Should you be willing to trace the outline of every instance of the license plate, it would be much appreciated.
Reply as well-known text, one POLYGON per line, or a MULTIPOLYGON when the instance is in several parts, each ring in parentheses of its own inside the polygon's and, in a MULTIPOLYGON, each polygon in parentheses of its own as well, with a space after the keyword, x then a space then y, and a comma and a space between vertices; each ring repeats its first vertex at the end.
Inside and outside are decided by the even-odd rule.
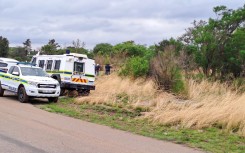
POLYGON ((48 90, 43 90, 40 92, 45 93, 52 93, 54 91, 48 90))

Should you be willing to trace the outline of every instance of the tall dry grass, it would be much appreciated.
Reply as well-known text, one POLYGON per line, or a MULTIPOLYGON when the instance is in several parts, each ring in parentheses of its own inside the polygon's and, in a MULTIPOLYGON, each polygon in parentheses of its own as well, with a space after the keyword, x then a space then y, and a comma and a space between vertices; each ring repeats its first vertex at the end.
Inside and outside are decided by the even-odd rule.
POLYGON ((82 103, 86 102, 95 104, 102 103, 109 103, 111 104, 122 103, 126 105, 131 105, 136 107, 141 106, 148 107, 150 111, 145 113, 144 117, 145 117, 157 123, 176 125, 189 128, 201 128, 214 126, 218 126, 229 131, 238 132, 240 135, 245 136, 245 94, 238 94, 230 89, 227 85, 218 83, 218 82, 211 83, 205 80, 198 83, 193 80, 188 80, 188 100, 182 100, 177 98, 169 93, 157 91, 153 81, 151 80, 131 80, 127 78, 121 78, 114 74, 109 76, 101 76, 96 81, 96 90, 92 92, 90 96, 78 98, 75 102, 82 103))
POLYGON ((245 94, 240 95, 233 91, 229 89, 228 85, 221 84, 217 82, 211 83, 205 80, 199 83, 192 80, 188 80, 189 96, 189 100, 184 101, 178 100, 167 101, 159 98, 157 105, 154 109, 145 116, 151 119, 155 122, 160 123, 174 125, 180 125, 184 127, 191 128, 201 128, 205 127, 218 126, 229 131, 237 132, 245 137, 245 94))
POLYGON ((122 78, 120 77, 115 74, 110 74, 112 75, 104 75, 99 77, 96 81, 96 90, 91 92, 90 96, 85 97, 81 97, 76 100, 77 103, 81 103, 86 102, 95 104, 104 103, 114 104, 119 103, 129 103, 137 105, 137 104, 142 102, 150 105, 150 101, 155 97, 156 93, 154 82, 150 80, 140 79, 136 80, 132 80, 128 78, 122 78))

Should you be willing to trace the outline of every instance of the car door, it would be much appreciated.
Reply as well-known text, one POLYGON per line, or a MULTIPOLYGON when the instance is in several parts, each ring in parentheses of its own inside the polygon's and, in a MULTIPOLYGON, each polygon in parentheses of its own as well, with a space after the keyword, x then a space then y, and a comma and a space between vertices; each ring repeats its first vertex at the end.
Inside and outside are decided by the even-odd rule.
POLYGON ((20 79, 19 77, 20 73, 20 71, 18 67, 16 66, 14 66, 14 68, 12 72, 11 73, 11 77, 10 75, 11 78, 9 80, 9 90, 14 91, 12 92, 17 92, 18 87, 20 79))
POLYGON ((10 81, 11 79, 11 74, 14 68, 14 66, 10 67, 10 68, 7 73, 2 73, 2 77, 1 84, 3 89, 10 90, 10 85, 8 85, 12 82, 10 81))

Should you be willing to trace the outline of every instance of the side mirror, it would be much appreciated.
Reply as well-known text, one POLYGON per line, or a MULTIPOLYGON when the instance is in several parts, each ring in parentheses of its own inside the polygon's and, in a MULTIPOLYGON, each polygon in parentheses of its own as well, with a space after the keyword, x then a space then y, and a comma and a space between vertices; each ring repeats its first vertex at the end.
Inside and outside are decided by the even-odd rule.
POLYGON ((12 75, 19 76, 20 75, 19 72, 13 72, 12 75))

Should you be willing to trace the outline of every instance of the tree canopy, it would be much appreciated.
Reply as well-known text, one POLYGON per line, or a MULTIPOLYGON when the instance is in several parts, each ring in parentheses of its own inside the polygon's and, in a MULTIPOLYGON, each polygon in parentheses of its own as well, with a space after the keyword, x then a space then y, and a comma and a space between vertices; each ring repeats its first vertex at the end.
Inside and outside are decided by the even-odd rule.
POLYGON ((9 43, 8 39, 1 36, 0 37, 0 57, 7 57, 8 55, 9 47, 9 43))
POLYGON ((210 18, 208 22, 202 21, 194 21, 192 28, 188 28, 186 32, 180 39, 184 43, 188 45, 196 46, 195 56, 196 62, 202 69, 206 76, 214 76, 223 78, 230 73, 232 73, 234 77, 239 76, 242 70, 241 65, 243 59, 241 54, 243 54, 242 50, 244 50, 244 43, 238 43, 239 41, 243 42, 244 32, 245 10, 245 6, 242 7, 236 10, 229 9, 224 6, 214 7, 214 13, 216 13, 217 18, 215 19, 210 18))

